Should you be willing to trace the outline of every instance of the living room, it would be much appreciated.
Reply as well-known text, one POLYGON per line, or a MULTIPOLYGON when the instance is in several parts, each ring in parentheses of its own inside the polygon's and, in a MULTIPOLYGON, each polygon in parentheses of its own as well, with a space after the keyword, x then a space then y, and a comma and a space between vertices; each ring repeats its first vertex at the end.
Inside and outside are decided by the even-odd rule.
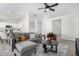
POLYGON ((1 36, 0 42, 0 46, 1 44, 0 49, 0 56, 15 56, 13 55, 19 56, 17 55, 21 56, 25 56, 23 55, 28 56, 28 55, 35 56, 74 56, 79 55, 79 54, 75 52, 77 51, 78 52, 77 48, 75 48, 75 42, 76 38, 79 38, 79 32, 78 34, 79 27, 78 22, 79 22, 78 18, 79 20, 79 11, 78 13, 79 7, 79 3, 4 3, 0 4, 0 16, 1 14, 0 19, 0 38, 1 36), (54 35, 54 39, 56 34, 56 39, 55 44, 50 45, 44 45, 44 42, 50 38, 46 36, 50 36, 48 35, 53 33, 54 35), (19 36, 16 34, 12 34, 14 33, 17 32, 21 34, 19 34, 23 40, 22 40, 22 44, 21 42, 17 43, 14 42, 15 37, 13 36, 19 36), (48 6, 47 9, 45 9, 46 7, 44 6, 48 5, 50 6, 55 4, 56 6, 51 8, 55 10, 55 11, 50 10, 48 6), (22 48, 18 46, 22 46, 23 48, 23 43, 24 45, 24 46, 27 51, 21 51, 20 49, 22 49, 22 48), (52 45, 54 45, 54 50, 56 50, 56 54, 52 49, 51 51, 50 48, 52 45), (19 51, 20 51, 19 53, 15 50, 19 49, 19 51), (46 49, 50 50, 50 51, 47 52, 46 50, 48 50, 46 49), (25 39, 27 40, 24 41, 24 39, 25 39), (47 49, 46 48, 45 46, 47 46, 47 49), (11 34, 10 35, 10 36, 7 35, 11 34), (31 35, 30 36, 30 37, 27 36, 31 35), (26 37, 26 38, 24 37, 25 35, 26 37), (35 55, 34 53, 35 51, 35 55), (42 8, 44 9, 41 9, 42 8), (30 51, 32 52, 29 52, 30 51))

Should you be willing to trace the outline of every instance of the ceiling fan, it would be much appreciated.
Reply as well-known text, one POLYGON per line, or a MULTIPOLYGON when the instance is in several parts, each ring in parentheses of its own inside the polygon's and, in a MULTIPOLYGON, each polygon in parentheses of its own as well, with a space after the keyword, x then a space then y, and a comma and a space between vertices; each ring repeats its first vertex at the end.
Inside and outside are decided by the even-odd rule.
POLYGON ((40 10, 41 9, 45 9, 44 13, 48 10, 54 11, 56 10, 51 8, 59 5, 57 4, 59 3, 56 3, 52 5, 48 5, 47 3, 42 3, 46 6, 43 8, 37 8, 40 10))

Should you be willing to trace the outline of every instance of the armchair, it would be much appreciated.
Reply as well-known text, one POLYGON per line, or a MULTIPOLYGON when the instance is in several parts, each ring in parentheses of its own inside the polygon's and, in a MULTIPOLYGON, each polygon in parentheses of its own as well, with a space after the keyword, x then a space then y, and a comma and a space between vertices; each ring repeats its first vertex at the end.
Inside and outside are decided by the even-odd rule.
POLYGON ((51 51, 57 53, 57 46, 58 44, 57 40, 56 35, 52 33, 48 33, 47 36, 47 40, 43 41, 43 46, 45 54, 46 53, 49 51, 51 51), (55 47, 55 51, 53 50, 52 49, 54 45, 55 47), (49 48, 48 50, 48 46, 52 46, 49 48))

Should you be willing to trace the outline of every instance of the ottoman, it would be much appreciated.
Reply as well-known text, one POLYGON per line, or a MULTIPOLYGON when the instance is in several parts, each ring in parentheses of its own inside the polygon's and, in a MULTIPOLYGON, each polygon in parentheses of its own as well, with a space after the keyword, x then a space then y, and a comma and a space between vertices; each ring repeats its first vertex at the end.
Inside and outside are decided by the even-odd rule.
POLYGON ((14 54, 18 56, 29 56, 33 54, 35 52, 36 54, 36 50, 37 44, 33 42, 29 41, 26 41, 22 42, 16 43, 15 47, 16 47, 14 50, 14 54))

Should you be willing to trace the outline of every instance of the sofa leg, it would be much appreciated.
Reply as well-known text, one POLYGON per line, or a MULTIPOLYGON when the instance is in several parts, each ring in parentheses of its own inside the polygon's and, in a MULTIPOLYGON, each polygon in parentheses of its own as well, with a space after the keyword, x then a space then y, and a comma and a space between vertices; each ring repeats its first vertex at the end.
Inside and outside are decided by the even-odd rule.
POLYGON ((36 53, 36 48, 35 50, 35 55, 36 53))
POLYGON ((16 56, 15 52, 14 55, 15 56, 16 56))

